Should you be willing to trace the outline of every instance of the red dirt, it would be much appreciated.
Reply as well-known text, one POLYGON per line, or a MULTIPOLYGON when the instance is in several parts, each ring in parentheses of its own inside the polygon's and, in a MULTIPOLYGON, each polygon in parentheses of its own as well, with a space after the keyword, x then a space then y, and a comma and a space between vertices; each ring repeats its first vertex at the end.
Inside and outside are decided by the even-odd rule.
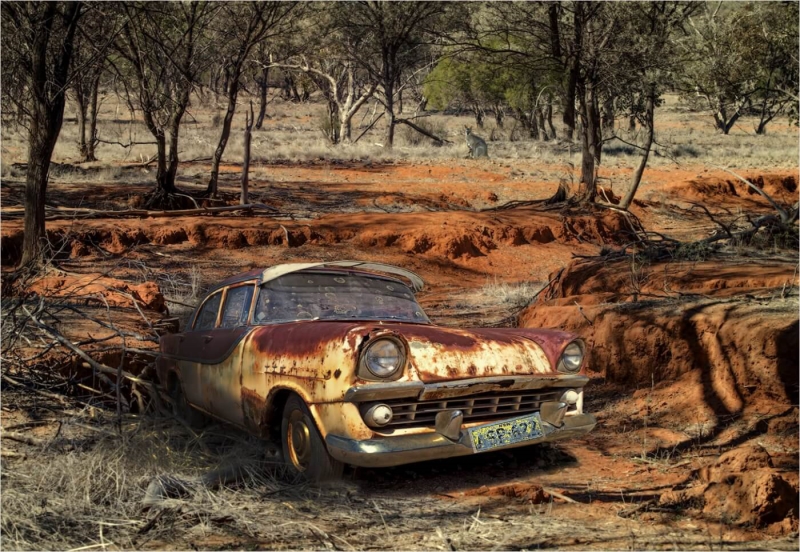
MULTIPOLYGON (((780 468, 774 467, 769 452, 747 440, 749 435, 763 434, 761 441, 778 450, 796 450, 798 385, 798 320, 796 299, 781 299, 784 290, 797 285, 796 261, 742 262, 734 266, 721 266, 717 263, 655 263, 637 272, 621 262, 574 262, 557 277, 547 296, 520 314, 521 327, 556 327, 574 331, 588 341, 591 351, 588 365, 610 384, 641 387, 630 400, 600 417, 607 429, 624 433, 643 453, 656 458, 709 443, 721 447, 737 447, 696 471, 694 477, 661 494, 661 507, 699 509, 706 518, 762 528, 779 535, 797 530, 798 479, 796 458, 780 468)), ((593 435, 603 449, 614 454, 635 454, 636 448, 607 436, 593 435)))
MULTIPOLYGON (((306 223, 277 223, 271 220, 227 217, 204 218, 194 217, 159 218, 144 223, 138 220, 119 220, 111 224, 102 220, 93 220, 77 223, 73 221, 55 221, 49 225, 48 234, 52 242, 68 241, 73 258, 93 253, 90 244, 101 247, 114 254, 121 254, 140 244, 174 245, 185 242, 206 248, 239 249, 249 246, 280 245, 298 247, 305 244, 324 245, 352 242, 358 249, 397 247, 404 253, 464 260, 485 256, 501 246, 518 246, 554 242, 577 245, 586 242, 598 245, 605 243, 618 243, 626 238, 625 225, 621 215, 610 212, 599 218, 588 216, 561 217, 526 209, 496 212, 446 212, 387 214, 327 215, 306 223)), ((4 263, 15 263, 22 242, 21 220, 4 223, 4 263)))
POLYGON ((69 298, 73 297, 87 300, 94 297, 97 302, 102 302, 101 296, 109 306, 134 308, 133 300, 142 308, 161 313, 166 311, 165 299, 156 283, 148 281, 138 285, 133 285, 118 279, 109 277, 102 274, 93 274, 71 275, 64 274, 56 276, 45 276, 30 283, 26 291, 47 298, 62 297, 69 298))
MULTIPOLYGON (((433 486, 448 484, 456 487, 458 499, 473 501, 479 506, 507 502, 519 511, 521 504, 555 504, 576 523, 623 524, 627 527, 661 524, 670 531, 687 532, 700 519, 731 539, 786 535, 797 530, 798 336, 796 259, 774 259, 664 263, 572 263, 553 284, 550 293, 519 314, 520 326, 557 328, 577 332, 589 343, 592 382, 587 390, 587 409, 597 413, 601 425, 584 439, 557 445, 573 460, 525 464, 525 454, 514 454, 518 478, 492 481, 489 470, 472 469, 473 480, 466 481, 447 464, 442 477, 427 474, 433 486), (633 505, 649 504, 630 519, 616 516, 633 505), (567 504, 547 489, 570 496, 580 504, 567 504)), ((68 262, 92 274, 50 276, 33 284, 30 291, 62 297, 80 292, 100 294, 112 305, 133 306, 118 290, 131 294, 145 308, 163 311, 164 300, 153 281, 135 287, 125 281, 142 275, 122 262, 137 261, 166 274, 198 267, 206 285, 241 270, 278 263, 327 258, 363 258, 396 264, 419 272, 429 284, 420 301, 434 314, 490 283, 547 281, 576 254, 596 255, 601 246, 617 247, 627 242, 625 219, 611 211, 602 217, 568 216, 528 208, 494 211, 471 211, 518 199, 543 199, 556 191, 552 179, 541 178, 536 171, 561 170, 532 162, 520 164, 454 162, 453 166, 360 164, 268 165, 269 181, 254 173, 252 190, 283 210, 324 213, 313 219, 292 221, 233 216, 106 220, 47 221, 50 243, 64 246, 68 262), (330 195, 338 198, 326 213, 317 205, 330 195), (113 276, 97 278, 104 267, 114 267, 113 276), (340 213, 354 207, 374 212, 340 213)), ((675 202, 702 201, 711 208, 765 212, 771 208, 727 173, 647 169, 648 191, 634 209, 648 228, 700 237, 715 226, 702 215, 690 220, 651 196, 661 193, 675 202)), ((90 188, 92 201, 138 193, 140 188, 59 185, 51 189, 76 202, 90 188)), ((796 182, 789 174, 749 175, 779 200, 796 202, 796 182)), ((2 257, 4 268, 20 258, 21 220, 3 220, 2 257)), ((403 470, 386 474, 392 488, 406 485, 403 470)), ((628 169, 602 168, 601 176, 628 178, 628 169)), ((480 324, 482 312, 470 312, 469 317, 448 323, 480 324)), ((239 166, 223 166, 223 172, 238 172, 239 166)))

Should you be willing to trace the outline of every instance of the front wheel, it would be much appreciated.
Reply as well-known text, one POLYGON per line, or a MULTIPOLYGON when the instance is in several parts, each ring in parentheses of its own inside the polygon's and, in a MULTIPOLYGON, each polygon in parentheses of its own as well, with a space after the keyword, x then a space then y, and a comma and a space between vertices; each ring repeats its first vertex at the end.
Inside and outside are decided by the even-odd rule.
POLYGON ((293 472, 315 482, 340 479, 344 469, 344 464, 331 457, 316 426, 308 408, 302 399, 296 395, 292 395, 287 401, 283 413, 281 428, 281 434, 282 448, 284 461, 293 472))

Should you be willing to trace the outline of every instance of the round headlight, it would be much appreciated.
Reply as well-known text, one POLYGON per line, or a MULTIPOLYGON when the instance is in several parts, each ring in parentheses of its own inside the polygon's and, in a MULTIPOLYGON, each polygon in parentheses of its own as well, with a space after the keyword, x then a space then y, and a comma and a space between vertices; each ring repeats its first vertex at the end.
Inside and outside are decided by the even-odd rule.
POLYGON ((561 357, 560 364, 564 371, 572 373, 579 371, 584 357, 584 349, 581 342, 576 340, 567 345, 561 357))
POLYGON ((379 339, 369 346, 364 354, 364 363, 370 373, 379 378, 387 378, 395 374, 402 366, 404 362, 404 353, 398 343, 392 339, 379 339))

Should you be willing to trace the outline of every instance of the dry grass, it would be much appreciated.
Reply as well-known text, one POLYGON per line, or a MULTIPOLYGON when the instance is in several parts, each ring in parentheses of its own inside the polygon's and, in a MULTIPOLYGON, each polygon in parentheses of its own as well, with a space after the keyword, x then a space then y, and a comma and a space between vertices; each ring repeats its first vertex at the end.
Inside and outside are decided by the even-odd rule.
MULTIPOLYGON (((391 152, 382 147, 384 128, 380 122, 356 144, 332 146, 320 128, 325 108, 318 102, 296 104, 275 98, 271 101, 263 128, 253 132, 252 149, 254 169, 261 163, 282 162, 306 162, 320 160, 356 160, 378 162, 401 160, 444 160, 464 157, 466 153, 462 127, 475 123, 470 117, 432 113, 416 122, 451 142, 440 147, 403 125, 397 126, 395 147, 391 152)), ((727 137, 713 129, 712 119, 704 113, 691 112, 674 96, 667 96, 665 105, 657 111, 656 132, 656 153, 651 157, 650 166, 656 168, 679 168, 683 166, 708 166, 724 162, 734 168, 797 168, 797 131, 783 119, 774 121, 763 136, 754 135, 752 118, 742 118, 727 137)), ((490 159, 513 161, 517 159, 536 160, 545 165, 567 166, 580 164, 579 146, 558 141, 540 142, 528 139, 509 118, 501 129, 492 121, 487 121, 484 128, 476 128, 475 133, 488 139, 490 159)), ((131 116, 126 107, 114 97, 106 97, 102 107, 98 134, 105 142, 145 142, 126 149, 116 144, 100 143, 96 153, 103 164, 131 163, 149 159, 156 151, 151 136, 142 123, 131 116)), ((183 161, 211 158, 219 137, 219 125, 212 124, 224 107, 208 99, 206 104, 195 98, 181 131, 180 156, 183 161)), ((65 123, 53 157, 54 161, 68 163, 77 161, 77 126, 72 106, 68 104, 65 123)), ((4 165, 13 162, 24 162, 27 150, 24 130, 7 126, 2 129, 3 141, 2 160, 4 165)), ((613 141, 605 145, 603 167, 632 169, 638 162, 638 150, 622 143, 613 141)), ((243 114, 237 113, 233 122, 233 129, 223 161, 238 164, 242 157, 242 136, 243 114)), ((353 136, 358 136, 367 126, 377 106, 370 104, 354 120, 353 136)), ((619 120, 617 132, 624 140, 636 142, 637 136, 622 129, 627 121, 619 120)), ((96 176, 98 180, 116 177, 112 174, 96 176)))
MULTIPOLYGON (((221 467, 237 466, 240 474, 235 485, 216 493, 201 487, 192 495, 167 500, 163 503, 180 526, 182 520, 202 519, 208 521, 237 511, 232 501, 256 500, 260 493, 288 488, 288 482, 280 480, 277 464, 267 464, 264 444, 246 436, 231 436, 231 431, 209 430, 198 440, 170 420, 127 418, 122 422, 120 435, 114 435, 113 418, 105 419, 101 412, 101 419, 92 419, 93 432, 77 422, 82 416, 72 416, 64 420, 57 437, 50 440, 44 449, 31 447, 25 452, 32 458, 4 466, 1 523, 4 549, 65 550, 81 546, 108 547, 129 549, 139 547, 163 532, 158 526, 144 535, 137 534, 154 513, 144 510, 142 503, 146 488, 154 477, 169 474, 189 480, 221 467)), ((231 522, 246 530, 255 520, 233 516, 231 522)))
POLYGON ((511 283, 501 282, 496 280, 487 284, 478 290, 478 292, 470 297, 470 301, 479 305, 484 304, 490 304, 503 307, 512 310, 520 308, 528 304, 533 296, 546 286, 544 282, 529 282, 511 283))

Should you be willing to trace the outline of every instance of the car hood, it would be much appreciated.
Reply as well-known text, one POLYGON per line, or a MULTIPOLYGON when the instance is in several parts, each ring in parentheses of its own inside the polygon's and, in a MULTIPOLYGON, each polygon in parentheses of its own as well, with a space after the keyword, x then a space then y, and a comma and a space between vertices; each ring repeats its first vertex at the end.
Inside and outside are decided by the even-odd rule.
POLYGON ((383 327, 403 337, 408 343, 410 360, 420 379, 425 383, 487 376, 552 374, 562 351, 575 336, 561 331, 502 328, 459 329, 434 326, 397 324, 383 327))
POLYGON ((422 381, 428 383, 488 376, 553 374, 559 357, 564 348, 575 336, 569 333, 552 330, 501 328, 456 329, 424 324, 375 322, 371 321, 309 321, 260 327, 250 336, 256 349, 271 361, 267 371, 292 373, 296 375, 318 376, 318 365, 334 363, 339 367, 356 362, 359 352, 367 341, 386 334, 396 335, 408 344, 411 380, 415 374, 422 381))

